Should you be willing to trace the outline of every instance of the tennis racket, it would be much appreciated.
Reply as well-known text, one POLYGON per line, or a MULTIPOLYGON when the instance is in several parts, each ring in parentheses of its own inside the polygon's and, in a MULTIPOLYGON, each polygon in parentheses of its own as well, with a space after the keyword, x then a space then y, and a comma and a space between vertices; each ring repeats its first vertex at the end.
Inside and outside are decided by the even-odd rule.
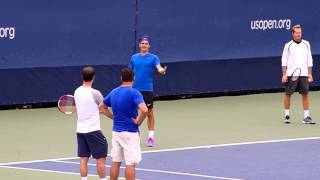
POLYGON ((67 114, 71 114, 75 112, 76 112, 76 106, 74 96, 70 95, 64 95, 60 97, 58 101, 58 108, 60 112, 67 114))
POLYGON ((296 68, 293 72, 290 78, 292 82, 293 81, 297 81, 299 78, 301 74, 301 68, 296 68))

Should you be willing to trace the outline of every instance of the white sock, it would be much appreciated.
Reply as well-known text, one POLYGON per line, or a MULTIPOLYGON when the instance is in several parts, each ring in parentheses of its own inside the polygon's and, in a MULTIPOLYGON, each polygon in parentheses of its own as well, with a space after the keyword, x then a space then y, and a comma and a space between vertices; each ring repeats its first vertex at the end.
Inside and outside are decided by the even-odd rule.
POLYGON ((289 109, 285 109, 285 116, 289 116, 289 109))
POLYGON ((100 178, 100 180, 106 180, 106 178, 100 178))
POLYGON ((149 131, 149 138, 154 138, 154 131, 149 131))
POLYGON ((81 180, 88 180, 88 177, 81 177, 81 180))
POLYGON ((309 115, 309 110, 305 110, 304 113, 304 118, 308 117, 309 115))

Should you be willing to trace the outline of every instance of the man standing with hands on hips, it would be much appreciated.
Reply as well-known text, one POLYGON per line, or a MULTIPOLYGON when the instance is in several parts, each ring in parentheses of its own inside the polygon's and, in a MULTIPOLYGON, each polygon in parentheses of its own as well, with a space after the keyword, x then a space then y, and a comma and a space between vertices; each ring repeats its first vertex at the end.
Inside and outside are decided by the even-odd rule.
POLYGON ((112 138, 112 149, 111 153, 112 159, 112 165, 110 171, 110 180, 117 180, 119 175, 119 170, 122 162, 125 162, 126 167, 125 170, 125 174, 126 180, 136 180, 136 166, 141 160, 140 136, 139 129, 139 125, 142 123, 146 116, 148 111, 147 107, 140 92, 132 87, 132 84, 134 77, 132 70, 128 68, 124 68, 121 72, 121 78, 122 82, 121 86, 112 90, 105 98, 99 106, 99 108, 108 118, 113 119, 112 138), (112 108, 112 112, 108 109, 112 108), (140 113, 137 113, 139 109, 140 113))
POLYGON ((149 133, 148 138, 147 146, 152 147, 154 146, 154 138, 155 122, 155 118, 153 112, 153 75, 155 68, 160 74, 165 75, 167 67, 163 67, 160 65, 160 61, 157 55, 153 54, 149 52, 151 42, 149 36, 144 36, 139 39, 139 44, 140 52, 133 55, 129 64, 129 68, 133 70, 135 75, 134 83, 132 87, 140 91, 146 104, 148 108, 148 113, 147 115, 148 119, 147 121, 149 133))
POLYGON ((284 108, 284 123, 290 124, 290 117, 289 113, 290 105, 290 100, 291 96, 297 88, 302 96, 302 101, 304 112, 304 117, 302 121, 305 124, 316 124, 312 119, 309 114, 309 95, 308 97, 309 89, 309 83, 313 81, 312 70, 313 62, 310 45, 308 41, 302 39, 302 28, 299 24, 292 27, 292 34, 293 40, 290 41, 285 45, 282 56, 282 81, 285 85, 284 108), (300 70, 300 74, 297 80, 292 80, 291 78, 296 70, 300 70))

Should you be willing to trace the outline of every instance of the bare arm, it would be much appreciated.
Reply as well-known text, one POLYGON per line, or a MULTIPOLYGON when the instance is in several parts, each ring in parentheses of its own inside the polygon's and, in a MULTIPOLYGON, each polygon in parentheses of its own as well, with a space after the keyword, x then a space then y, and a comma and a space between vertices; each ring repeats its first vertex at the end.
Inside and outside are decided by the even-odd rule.
POLYGON ((288 81, 287 74, 287 67, 286 66, 282 66, 282 83, 286 83, 288 81))
POLYGON ((137 118, 135 120, 134 118, 134 123, 138 125, 141 125, 142 123, 146 117, 148 112, 148 109, 145 103, 143 102, 144 103, 140 103, 138 106, 138 107, 140 111, 140 112, 137 118))
POLYGON ((308 75, 312 75, 312 67, 308 67, 308 75))
POLYGON ((102 113, 109 118, 113 120, 113 114, 112 113, 106 105, 102 102, 101 104, 100 102, 99 109, 101 113, 102 113))
POLYGON ((308 80, 309 82, 313 82, 312 69, 312 67, 308 67, 308 80))
POLYGON ((287 67, 286 66, 282 66, 282 76, 287 76, 287 67))

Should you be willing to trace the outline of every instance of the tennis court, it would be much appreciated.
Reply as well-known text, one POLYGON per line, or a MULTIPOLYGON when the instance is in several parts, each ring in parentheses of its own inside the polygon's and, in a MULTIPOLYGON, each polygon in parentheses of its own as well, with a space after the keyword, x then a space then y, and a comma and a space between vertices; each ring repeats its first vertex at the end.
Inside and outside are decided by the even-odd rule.
MULTIPOLYGON (((316 167, 320 165, 320 156, 318 152, 320 145, 319 125, 306 125, 301 123, 303 112, 301 108, 301 98, 298 94, 292 97, 292 124, 282 124, 282 93, 252 95, 188 99, 169 101, 156 101, 155 106, 155 112, 158 119, 157 123, 156 146, 152 148, 145 147, 146 135, 146 123, 141 126, 142 136, 143 159, 137 168, 137 178, 146 180, 171 179, 260 179, 318 179, 320 174, 316 167)), ((76 139, 75 135, 76 115, 67 116, 61 113, 55 108, 45 108, 43 109, 29 109, 0 111, 1 148, 0 153, 0 179, 44 179, 79 179, 79 163, 76 157, 76 139)), ((320 115, 318 111, 320 105, 318 101, 320 93, 315 91, 311 94, 311 116, 317 121, 320 115)), ((102 117, 102 130, 110 143, 111 121, 102 117)), ((96 176, 95 162, 90 160, 90 176, 96 176)), ((89 179, 96 179, 97 177, 89 177, 89 179)), ((111 164, 109 158, 107 164, 111 164)))
MULTIPOLYGON (((137 167, 137 178, 141 180, 195 180, 208 179, 241 180, 319 180, 320 174, 317 169, 320 165, 320 80, 320 43, 319 39, 320 25, 316 20, 320 18, 320 1, 314 0, 302 2, 298 0, 283 1, 273 0, 266 1, 230 0, 217 1, 209 0, 195 1, 152 0, 148 1, 130 0, 81 1, 77 0, 59 1, 46 0, 36 1, 9 0, 0 2, 0 76, 2 84, 0 90, 0 180, 43 180, 80 180, 78 148, 76 133, 77 121, 75 91, 81 84, 98 90, 105 96, 122 83, 121 70, 129 66, 134 72, 134 88, 143 92, 145 105, 151 105, 154 97, 155 131, 153 131, 152 113, 149 113, 149 121, 145 120, 140 129, 141 135, 142 161, 137 167), (284 88, 288 95, 298 89, 303 95, 284 96, 284 88), (149 146, 153 146, 153 133, 155 138, 155 147, 146 147, 149 133, 149 146), (83 66, 93 66, 95 71, 90 68, 83 73, 83 66), (310 88, 310 99, 306 94, 310 88), (82 82, 86 79, 95 81, 82 82)), ((108 154, 111 150, 112 121, 101 114, 101 130, 108 142, 108 154)), ((101 95, 92 90, 95 104, 84 103, 83 109, 77 102, 78 109, 90 110, 100 103, 101 95)), ((98 179, 94 160, 89 161, 89 179, 98 179)), ((111 161, 109 156, 106 165, 108 178, 111 161)), ((78 127, 78 132, 88 132, 89 127, 78 127)), ((137 130, 135 126, 124 130, 131 132, 137 130)), ((130 103, 118 104, 121 110, 130 103)), ((95 109, 94 121, 100 115, 95 109)), ((102 140, 101 133, 94 138, 102 140)), ((98 142, 91 149, 98 149, 98 142)), ((121 167, 121 179, 125 175, 121 167)), ((95 122, 95 131, 100 126, 95 122)), ((105 140, 101 145, 105 151, 105 140)), ((139 118, 133 122, 141 123, 139 118)))

